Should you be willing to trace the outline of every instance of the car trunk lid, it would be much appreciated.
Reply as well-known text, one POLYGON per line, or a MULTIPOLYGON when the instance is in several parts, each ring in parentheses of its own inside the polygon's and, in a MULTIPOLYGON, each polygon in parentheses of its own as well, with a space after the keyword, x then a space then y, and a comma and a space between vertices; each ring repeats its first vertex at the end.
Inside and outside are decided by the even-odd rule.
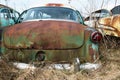
POLYGON ((24 48, 30 49, 28 48, 37 49, 65 49, 78 48, 82 46, 84 42, 84 32, 85 26, 82 25, 78 23, 73 22, 61 21, 52 21, 49 20, 45 21, 33 21, 20 23, 8 28, 4 31, 3 40, 4 38, 4 44, 7 48, 11 48, 16 49, 21 48, 26 49, 24 48))

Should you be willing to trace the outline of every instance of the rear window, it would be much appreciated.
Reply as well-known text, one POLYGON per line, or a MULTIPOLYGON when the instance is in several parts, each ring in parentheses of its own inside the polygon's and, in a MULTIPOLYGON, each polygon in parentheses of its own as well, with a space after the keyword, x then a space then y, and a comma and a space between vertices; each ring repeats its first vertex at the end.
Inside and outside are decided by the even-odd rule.
POLYGON ((39 7, 37 8, 33 8, 28 10, 25 17, 24 17, 23 21, 35 19, 59 19, 72 20, 78 22, 79 22, 79 19, 77 13, 73 10, 68 8, 58 7, 39 7))

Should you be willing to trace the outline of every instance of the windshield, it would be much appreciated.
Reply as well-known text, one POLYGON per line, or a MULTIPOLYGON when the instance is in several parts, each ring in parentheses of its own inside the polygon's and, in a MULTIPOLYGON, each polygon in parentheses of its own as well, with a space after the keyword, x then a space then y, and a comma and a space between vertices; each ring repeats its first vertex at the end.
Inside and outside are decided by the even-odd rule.
POLYGON ((111 11, 113 15, 120 14, 120 5, 115 7, 111 10, 111 11))
POLYGON ((58 7, 36 7, 38 8, 34 8, 27 10, 27 11, 25 15, 22 16, 24 16, 23 21, 37 19, 59 19, 72 20, 78 22, 79 22, 79 19, 77 13, 73 10, 68 8, 58 7))
POLYGON ((97 11, 96 11, 92 13, 93 16, 101 18, 110 16, 110 14, 108 10, 102 9, 97 11))
POLYGON ((102 9, 101 10, 97 10, 97 11, 91 13, 91 15, 86 18, 85 17, 85 21, 92 20, 98 20, 98 19, 110 16, 110 12, 108 10, 102 9))

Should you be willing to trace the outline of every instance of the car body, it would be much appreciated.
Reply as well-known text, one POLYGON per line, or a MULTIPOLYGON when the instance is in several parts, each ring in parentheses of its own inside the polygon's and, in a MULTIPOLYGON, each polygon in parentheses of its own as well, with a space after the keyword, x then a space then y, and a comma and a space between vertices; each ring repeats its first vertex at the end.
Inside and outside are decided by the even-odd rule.
POLYGON ((72 7, 65 6, 61 4, 47 4, 47 5, 39 7, 31 8, 27 10, 24 11, 18 19, 18 24, 16 24, 8 28, 6 28, 3 34, 3 45, 2 52, 3 54, 8 53, 12 53, 8 55, 10 56, 16 56, 11 60, 17 59, 22 61, 35 60, 43 61, 62 62, 72 62, 75 58, 79 58, 81 62, 92 62, 97 61, 95 60, 99 58, 99 43, 102 38, 102 36, 96 29, 89 27, 85 25, 81 15, 77 10, 72 8, 72 7))

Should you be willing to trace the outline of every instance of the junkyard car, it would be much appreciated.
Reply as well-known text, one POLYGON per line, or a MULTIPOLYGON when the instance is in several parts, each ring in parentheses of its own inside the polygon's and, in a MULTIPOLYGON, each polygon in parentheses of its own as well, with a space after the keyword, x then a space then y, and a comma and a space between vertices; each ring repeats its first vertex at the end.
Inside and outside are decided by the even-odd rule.
POLYGON ((19 12, 16 11, 11 8, 4 5, 0 4, 0 28, 3 27, 14 25, 17 20, 17 19, 19 16, 19 12))
POLYGON ((108 36, 120 37, 120 25, 119 27, 120 19, 119 21, 120 17, 120 14, 119 16, 120 12, 120 4, 119 6, 115 6, 112 10, 111 8, 111 11, 110 11, 103 9, 93 12, 92 11, 92 15, 91 15, 85 19, 86 24, 90 25, 89 24, 92 23, 91 25, 95 25, 95 28, 99 29, 102 33, 103 35, 108 36), (99 13, 98 17, 95 15, 99 13), (93 16, 95 17, 90 17, 93 16))
POLYGON ((116 37, 120 37, 120 24, 119 26, 120 20, 120 5, 118 6, 116 6, 112 9, 111 9, 110 13, 111 11, 112 15, 108 17, 103 18, 102 17, 99 21, 100 26, 97 27, 104 27, 103 31, 105 35, 115 36, 116 37))
POLYGON ((17 20, 17 19, 19 16, 19 12, 18 12, 7 6, 0 4, 0 47, 1 45, 1 37, 3 30, 7 27, 15 24, 17 20))
POLYGON ((94 25, 94 27, 102 33, 104 37, 104 41, 102 42, 104 42, 106 47, 109 48, 118 48, 120 44, 120 24, 119 26, 120 20, 120 5, 119 5, 117 6, 116 6, 112 9, 110 11, 103 9, 93 12, 93 13, 98 14, 99 12, 99 16, 97 17, 96 15, 92 15, 86 18, 85 21, 87 25, 94 25), (91 19, 91 16, 93 16, 95 17, 91 19), (103 14, 104 12, 104 16, 103 14), (102 18, 101 16, 102 14, 102 18))
POLYGON ((101 10, 97 10, 91 13, 89 16, 84 19, 86 25, 89 25, 91 27, 97 27, 97 23, 99 20, 100 19, 106 17, 111 16, 111 14, 108 10, 104 9, 99 9, 101 10))
POLYGON ((77 10, 72 8, 72 7, 61 5, 63 4, 48 4, 46 5, 41 7, 37 7, 33 8, 27 10, 22 13, 18 20, 18 24, 15 25, 11 27, 6 28, 3 34, 3 45, 2 52, 3 54, 7 53, 7 56, 12 58, 9 59, 15 60, 16 59, 22 61, 35 60, 44 61, 63 62, 72 62, 75 58, 79 58, 81 62, 93 62, 97 59, 99 59, 99 43, 102 38, 102 36, 96 29, 89 27, 85 25, 81 15, 77 10))

